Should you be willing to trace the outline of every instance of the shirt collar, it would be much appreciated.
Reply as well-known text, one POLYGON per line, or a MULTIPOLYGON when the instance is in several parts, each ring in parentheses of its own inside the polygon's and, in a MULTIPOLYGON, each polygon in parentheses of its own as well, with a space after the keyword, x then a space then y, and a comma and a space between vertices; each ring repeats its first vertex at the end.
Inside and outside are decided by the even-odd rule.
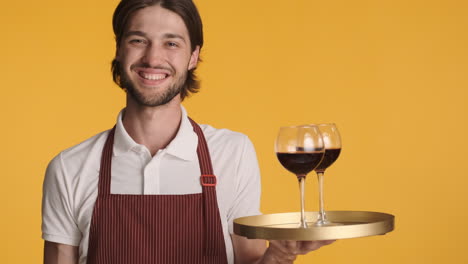
POLYGON ((197 157, 198 135, 194 132, 193 127, 188 118, 185 108, 181 105, 182 115, 180 126, 178 131, 175 137, 169 144, 166 148, 167 153, 185 160, 189 161, 193 160, 197 157))
MULTIPOLYGON (((188 118, 185 108, 181 105, 182 114, 180 126, 175 138, 169 143, 165 150, 167 154, 189 161, 194 160, 197 156, 198 137, 194 131, 192 126, 188 118)), ((115 156, 121 155, 131 150, 137 150, 145 147, 135 142, 128 134, 123 125, 122 119, 125 109, 122 109, 117 118, 116 129, 115 131, 113 151, 115 156)))
POLYGON ((117 118, 114 140, 113 152, 114 156, 120 156, 133 149, 137 149, 141 146, 133 140, 128 134, 123 125, 122 117, 126 109, 122 109, 119 114, 117 118))

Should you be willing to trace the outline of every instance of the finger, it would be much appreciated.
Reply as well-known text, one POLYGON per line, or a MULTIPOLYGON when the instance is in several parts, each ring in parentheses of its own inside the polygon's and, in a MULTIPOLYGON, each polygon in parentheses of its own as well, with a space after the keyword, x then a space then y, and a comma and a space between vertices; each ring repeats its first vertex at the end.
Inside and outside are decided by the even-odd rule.
POLYGON ((269 241, 270 243, 269 248, 269 252, 271 253, 275 260, 279 261, 281 263, 292 263, 296 259, 296 255, 291 253, 289 249, 288 248, 290 245, 284 241, 269 241))
POLYGON ((286 240, 282 242, 286 249, 289 254, 292 254, 297 255, 298 249, 299 251, 298 245, 298 241, 296 241, 286 240))
POLYGON ((329 245, 335 242, 337 240, 324 240, 322 241, 321 241, 323 246, 328 245, 329 245))
POLYGON ((321 246, 321 244, 317 241, 301 241, 300 244, 299 251, 298 253, 302 255, 315 250, 319 249, 321 246))
POLYGON ((284 241, 278 240, 272 240, 268 242, 270 243, 269 247, 271 247, 285 254, 289 251, 287 249, 286 247, 283 242, 284 241))
POLYGON ((300 244, 298 252, 298 254, 302 254, 303 255, 320 248, 323 246, 328 245, 334 242, 334 240, 326 240, 322 241, 301 241, 300 244))

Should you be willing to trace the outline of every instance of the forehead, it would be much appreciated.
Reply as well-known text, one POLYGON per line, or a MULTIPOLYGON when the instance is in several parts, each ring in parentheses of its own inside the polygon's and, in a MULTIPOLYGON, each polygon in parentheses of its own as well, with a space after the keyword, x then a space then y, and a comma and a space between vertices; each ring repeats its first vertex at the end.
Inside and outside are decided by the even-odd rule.
POLYGON ((176 33, 189 39, 188 32, 187 28, 182 18, 176 13, 157 5, 154 6, 146 7, 139 10, 132 14, 127 24, 125 32, 132 31, 141 31, 149 35, 154 34, 176 33))

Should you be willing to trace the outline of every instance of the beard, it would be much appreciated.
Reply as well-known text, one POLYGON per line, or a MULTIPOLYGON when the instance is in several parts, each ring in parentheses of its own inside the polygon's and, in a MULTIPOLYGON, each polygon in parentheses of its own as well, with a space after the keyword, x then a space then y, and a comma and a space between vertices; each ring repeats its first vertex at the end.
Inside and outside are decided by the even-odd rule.
MULTIPOLYGON (((184 87, 186 83, 187 76, 187 72, 185 72, 180 76, 172 75, 175 76, 175 82, 169 85, 166 90, 161 91, 149 96, 145 95, 138 89, 136 84, 131 80, 125 71, 121 67, 121 85, 138 105, 149 107, 154 107, 164 105, 168 103, 176 96, 181 92, 184 87)), ((160 89, 158 88, 152 88, 155 89, 160 89)))

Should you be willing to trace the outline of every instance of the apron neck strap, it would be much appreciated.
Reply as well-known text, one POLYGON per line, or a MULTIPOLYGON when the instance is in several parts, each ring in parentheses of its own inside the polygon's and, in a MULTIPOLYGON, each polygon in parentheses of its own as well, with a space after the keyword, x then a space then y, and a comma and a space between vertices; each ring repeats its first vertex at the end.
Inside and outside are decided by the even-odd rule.
POLYGON ((114 136, 115 132, 116 126, 114 126, 109 133, 103 149, 99 174, 98 196, 106 196, 110 195, 111 177, 111 168, 113 149, 114 136))
POLYGON ((203 187, 212 187, 216 186, 216 176, 213 175, 213 169, 210 156, 205 137, 200 127, 196 122, 189 118, 192 125, 194 131, 197 135, 198 139, 197 154, 199 160, 199 164, 201 175, 200 181, 203 187))

